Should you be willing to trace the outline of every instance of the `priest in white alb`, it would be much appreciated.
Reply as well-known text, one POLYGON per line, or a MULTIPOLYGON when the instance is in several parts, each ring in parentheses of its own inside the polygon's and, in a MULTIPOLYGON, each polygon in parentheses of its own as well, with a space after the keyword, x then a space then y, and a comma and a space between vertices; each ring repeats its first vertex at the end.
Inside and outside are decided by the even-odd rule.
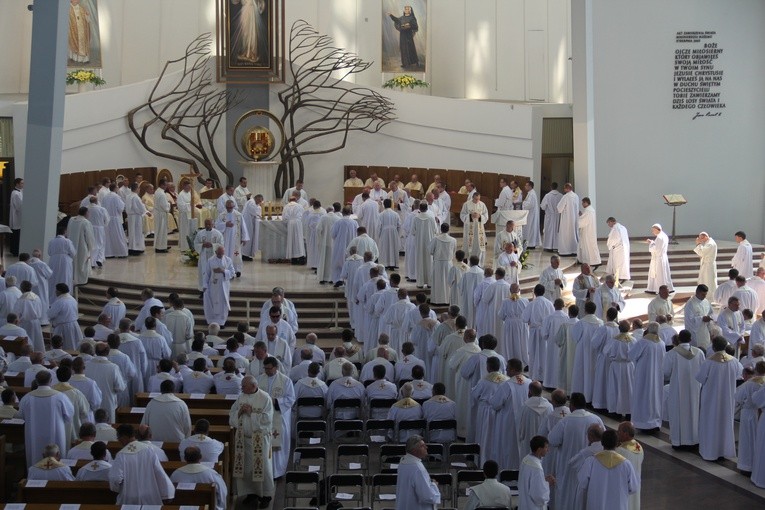
POLYGON ((738 270, 739 274, 749 278, 753 276, 753 263, 752 246, 746 238, 746 234, 742 231, 735 232, 735 239, 738 244, 737 250, 731 262, 731 267, 738 270))
POLYGON ((581 315, 584 311, 584 304, 593 299, 595 292, 600 285, 598 278, 592 274, 590 265, 585 263, 581 264, 581 273, 574 279, 572 287, 572 293, 575 298, 575 304, 579 309, 581 315))
POLYGON ((577 252, 579 237, 578 221, 580 208, 580 200, 570 183, 565 183, 563 187, 564 193, 557 206, 557 211, 560 215, 560 219, 558 239, 558 253, 562 256, 574 256, 577 252))
POLYGON ((287 472, 291 458, 290 453, 292 417, 292 408, 296 400, 294 387, 292 381, 285 375, 278 371, 278 360, 272 356, 268 356, 263 362, 264 373, 256 378, 257 386, 271 397, 273 406, 273 430, 271 442, 273 453, 273 475, 275 479, 281 477, 287 472))
POLYGON ((74 413, 74 409, 71 402, 64 393, 53 390, 50 386, 52 375, 48 370, 42 370, 36 375, 35 379, 38 384, 38 388, 28 393, 20 402, 18 417, 24 420, 24 435, 27 467, 34 465, 42 456, 45 445, 53 443, 58 445, 66 456, 67 434, 67 423, 71 423, 74 413))
POLYGON ((76 254, 74 260, 73 283, 75 286, 87 283, 90 272, 90 263, 91 253, 95 246, 95 238, 92 224, 88 221, 87 216, 89 211, 86 207, 81 207, 78 212, 78 216, 70 219, 67 228, 67 234, 74 246, 76 254))
POLYGON ((176 204, 178 212, 179 250, 184 251, 189 248, 188 238, 190 234, 192 237, 196 232, 196 220, 192 218, 192 190, 191 181, 185 180, 182 189, 177 195, 176 204))
POLYGON ((581 203, 581 209, 579 219, 578 217, 579 239, 577 250, 577 258, 580 262, 589 264, 598 267, 601 263, 600 253, 597 242, 597 223, 596 214, 589 197, 583 197, 581 203))
POLYGON ((188 407, 185 402, 173 394, 175 390, 175 382, 169 379, 162 381, 160 387, 160 394, 148 402, 141 421, 141 425, 148 425, 153 431, 153 436, 157 441, 180 442, 191 434, 191 421, 188 407))
POLYGON ((225 255, 223 246, 218 245, 214 256, 207 260, 204 266, 203 285, 203 301, 205 318, 208 324, 212 323, 225 324, 230 310, 230 282, 235 276, 235 271, 231 259, 225 255))
POLYGON ((701 387, 699 429, 699 453, 704 460, 716 461, 721 457, 733 458, 736 454, 734 428, 734 411, 735 407, 734 396, 736 381, 741 375, 743 368, 737 359, 725 353, 728 342, 724 337, 715 337, 712 341, 713 354, 704 361, 695 377, 701 387))
POLYGON ((612 430, 606 430, 601 440, 603 451, 597 453, 593 456, 585 460, 578 474, 579 490, 585 493, 585 508, 589 509, 629 510, 629 496, 641 490, 633 465, 626 458, 615 451, 618 441, 616 432, 612 430))
POLYGON ((226 256, 231 259, 237 277, 239 277, 243 268, 242 249, 243 245, 249 240, 249 235, 246 224, 241 213, 235 208, 235 204, 232 200, 228 200, 225 205, 226 211, 220 214, 216 223, 216 229, 223 234, 223 244, 226 256))
POLYGON ((242 378, 242 392, 232 406, 229 415, 229 425, 235 429, 232 474, 235 481, 238 494, 243 494, 247 503, 257 503, 263 498, 268 502, 273 496, 275 492, 272 461, 272 441, 274 410, 271 397, 264 391, 259 389, 255 377, 249 375, 242 378))
POLYGON ((714 295, 717 288, 717 268, 716 264, 717 248, 716 242, 709 236, 707 232, 701 232, 696 239, 696 245, 693 251, 700 257, 700 263, 698 280, 697 284, 703 284, 707 286, 710 292, 714 295))
POLYGON ((205 228, 197 232, 194 241, 194 248, 198 255, 198 288, 200 291, 204 289, 204 274, 206 266, 206 261, 213 257, 218 246, 222 246, 224 241, 222 233, 218 230, 213 228, 213 219, 207 218, 204 223, 205 228))
POLYGON ((123 213, 125 210, 125 204, 122 197, 116 191, 116 184, 112 183, 110 186, 110 192, 104 197, 102 205, 109 215, 109 221, 106 227, 105 236, 105 258, 118 257, 126 257, 128 254, 128 248, 127 241, 123 227, 123 213))
POLYGON ((377 237, 380 252, 379 263, 388 268, 398 267, 399 247, 399 232, 401 225, 401 218, 399 214, 392 209, 392 203, 390 199, 385 199, 383 202, 384 209, 379 218, 380 231, 377 237))
POLYGON ((111 490, 118 493, 116 501, 118 505, 161 505, 175 496, 175 488, 162 467, 157 453, 158 449, 149 443, 136 440, 134 426, 127 424, 121 424, 117 429, 118 440, 123 446, 114 459, 109 476, 109 485, 111 490))
POLYGON ((529 305, 529 299, 521 297, 520 292, 520 287, 516 282, 510 285, 510 296, 503 300, 498 317, 502 325, 502 334, 499 341, 497 351, 507 359, 520 359, 526 367, 529 362, 528 344, 529 330, 528 326, 522 319, 523 310, 529 305))
POLYGON ((539 220, 540 211, 538 198, 534 189, 534 185, 533 181, 527 181, 524 187, 526 195, 522 203, 522 209, 528 211, 526 223, 523 227, 523 235, 527 245, 531 249, 541 245, 541 238, 539 220))
POLYGON ((630 243, 628 233, 625 227, 621 224, 617 222, 615 218, 609 217, 607 221, 610 231, 606 242, 609 254, 606 270, 607 274, 613 274, 617 280, 629 280, 631 276, 630 265, 630 243))
POLYGON ((155 222, 155 229, 156 233, 154 241, 155 253, 166 253, 168 249, 168 243, 167 239, 168 231, 168 217, 171 210, 169 201, 165 192, 167 185, 166 179, 160 179, 158 186, 154 194, 154 202, 153 215, 155 222))
POLYGON ((557 209, 558 204, 562 198, 562 194, 557 190, 558 184, 553 182, 550 190, 544 196, 540 204, 540 209, 545 212, 543 235, 543 248, 547 251, 553 251, 558 249, 558 234, 560 222, 560 214, 557 209))
POLYGON ((543 270, 539 278, 539 282, 545 289, 545 297, 551 301, 562 297, 562 291, 565 287, 567 283, 567 279, 560 267, 560 256, 554 255, 550 257, 550 266, 543 270))
POLYGON ((287 222, 286 258, 290 259, 293 265, 299 265, 306 257, 304 236, 302 220, 304 209, 297 201, 298 195, 291 195, 288 203, 284 206, 282 216, 282 221, 287 222))
POLYGON ((595 303, 596 307, 596 316, 604 320, 606 313, 609 308, 616 308, 620 313, 624 310, 626 305, 620 290, 616 285, 616 280, 613 274, 606 275, 604 284, 600 286, 596 289, 592 299, 595 303))
POLYGON ((126 195, 125 206, 125 213, 127 214, 128 234, 128 255, 139 255, 145 251, 145 240, 143 230, 143 217, 150 214, 138 193, 138 184, 134 182, 130 186, 130 193, 126 195))
POLYGON ((447 363, 448 369, 447 374, 453 374, 446 383, 447 396, 455 401, 457 405, 457 433, 458 437, 467 437, 468 429, 471 420, 470 416, 469 395, 471 387, 470 381, 464 378, 459 374, 465 362, 473 356, 481 351, 480 347, 475 342, 475 334, 474 330, 466 330, 464 337, 464 345, 455 351, 448 359, 447 363))
POLYGON ((485 204, 481 201, 481 197, 480 193, 474 192, 471 200, 464 202, 460 215, 460 218, 465 226, 463 230, 463 250, 468 256, 475 255, 479 257, 479 265, 484 261, 487 242, 484 226, 488 220, 489 215, 485 204))
POLYGON ((669 422, 670 440, 673 447, 699 445, 699 411, 701 386, 695 377, 705 360, 705 353, 700 349, 690 345, 691 339, 690 331, 683 329, 678 334, 678 344, 664 356, 663 365, 664 380, 669 380, 669 391, 667 407, 668 411, 667 421, 669 422))
POLYGON ((202 464, 202 454, 200 450, 197 446, 189 446, 181 452, 186 464, 173 471, 170 478, 173 483, 214 484, 216 489, 216 510, 225 510, 227 501, 228 489, 225 482, 219 473, 209 466, 202 464))
POLYGON ((652 233, 656 238, 646 240, 651 257, 648 274, 647 293, 656 293, 661 285, 666 285, 669 291, 673 292, 673 285, 671 279, 670 269, 668 257, 668 246, 669 240, 667 236, 659 223, 652 225, 652 233))
POLYGON ((244 260, 250 260, 254 257, 256 252, 260 250, 259 238, 260 228, 260 224, 262 220, 262 204, 264 200, 263 196, 259 194, 248 200, 247 201, 242 211, 241 210, 249 235, 249 239, 242 248, 244 260))
POLYGON ((416 273, 417 287, 422 288, 426 285, 432 285, 433 258, 429 250, 430 242, 438 233, 435 216, 429 211, 427 202, 421 202, 419 208, 419 213, 413 218, 412 232, 415 238, 416 262, 416 273))
POLYGON ((441 233, 433 238, 430 242, 428 248, 428 252, 433 260, 433 270, 431 279, 432 285, 431 295, 430 299, 432 304, 448 304, 450 296, 450 291, 447 281, 450 263, 456 250, 456 240, 449 235, 449 227, 448 223, 442 223, 440 228, 441 233))
POLYGON ((542 284, 537 284, 534 288, 534 297, 525 308, 522 313, 521 320, 529 326, 529 364, 531 377, 536 380, 544 380, 543 370, 546 357, 546 345, 542 335, 542 325, 545 318, 554 313, 554 307, 551 301, 545 297, 545 289, 542 284))

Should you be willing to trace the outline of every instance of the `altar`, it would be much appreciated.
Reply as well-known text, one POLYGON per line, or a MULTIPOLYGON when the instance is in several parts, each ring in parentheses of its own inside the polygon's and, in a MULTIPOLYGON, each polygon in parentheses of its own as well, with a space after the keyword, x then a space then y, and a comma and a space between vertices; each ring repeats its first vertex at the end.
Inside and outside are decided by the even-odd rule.
POLYGON ((271 260, 282 260, 286 259, 287 231, 287 222, 281 221, 281 219, 263 220, 260 224, 260 248, 263 263, 271 260))

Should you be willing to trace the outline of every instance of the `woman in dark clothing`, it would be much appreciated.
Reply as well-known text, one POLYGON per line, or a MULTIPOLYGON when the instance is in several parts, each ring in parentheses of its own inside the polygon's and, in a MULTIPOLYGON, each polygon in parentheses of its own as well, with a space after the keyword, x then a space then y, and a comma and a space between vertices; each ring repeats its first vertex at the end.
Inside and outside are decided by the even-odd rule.
POLYGON ((402 16, 398 17, 391 13, 388 13, 389 17, 393 20, 395 28, 400 34, 400 44, 401 64, 402 68, 415 67, 419 65, 418 58, 414 42, 414 37, 418 30, 417 20, 414 14, 411 6, 405 6, 402 16))

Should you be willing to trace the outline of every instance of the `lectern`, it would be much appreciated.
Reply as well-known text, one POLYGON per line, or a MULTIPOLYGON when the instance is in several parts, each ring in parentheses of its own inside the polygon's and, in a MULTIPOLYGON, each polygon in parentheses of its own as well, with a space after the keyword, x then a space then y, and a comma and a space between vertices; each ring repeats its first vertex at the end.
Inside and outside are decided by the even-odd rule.
POLYGON ((668 244, 679 244, 675 238, 676 234, 676 213, 677 207, 686 204, 687 200, 683 196, 679 194, 666 194, 668 195, 663 195, 666 205, 672 207, 673 214, 672 215, 672 231, 670 239, 668 244))

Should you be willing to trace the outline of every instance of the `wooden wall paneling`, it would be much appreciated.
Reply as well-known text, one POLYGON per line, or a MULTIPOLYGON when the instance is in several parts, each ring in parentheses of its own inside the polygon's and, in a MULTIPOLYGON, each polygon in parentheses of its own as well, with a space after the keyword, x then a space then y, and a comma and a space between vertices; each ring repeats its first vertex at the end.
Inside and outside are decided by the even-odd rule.
MULTIPOLYGON (((483 172, 481 178, 479 189, 481 193, 481 199, 489 210, 490 217, 495 208, 494 204, 499 195, 499 176, 493 173, 483 172)), ((490 218, 486 226, 489 229, 495 230, 490 218)))
POLYGON ((97 183, 101 185, 101 181, 105 178, 109 178, 110 180, 114 180, 116 177, 116 169, 104 169, 106 170, 101 170, 97 171, 97 183))
POLYGON ((464 183, 466 172, 462 170, 446 170, 446 179, 447 191, 457 193, 464 183))
POLYGON ((369 166, 369 170, 368 175, 363 179, 366 183, 366 179, 370 177, 373 172, 380 178, 384 180, 387 186, 388 179, 386 178, 388 170, 388 166, 369 166))
POLYGON ((356 170, 357 177, 363 180, 367 178, 369 173, 368 166, 364 165, 345 165, 344 170, 344 181, 350 177, 350 170, 352 169, 356 170))
POLYGON ((64 204, 68 202, 69 195, 72 189, 71 180, 71 174, 64 174, 60 176, 60 184, 59 197, 58 201, 60 205, 59 204, 59 208, 61 208, 61 204, 64 204))

